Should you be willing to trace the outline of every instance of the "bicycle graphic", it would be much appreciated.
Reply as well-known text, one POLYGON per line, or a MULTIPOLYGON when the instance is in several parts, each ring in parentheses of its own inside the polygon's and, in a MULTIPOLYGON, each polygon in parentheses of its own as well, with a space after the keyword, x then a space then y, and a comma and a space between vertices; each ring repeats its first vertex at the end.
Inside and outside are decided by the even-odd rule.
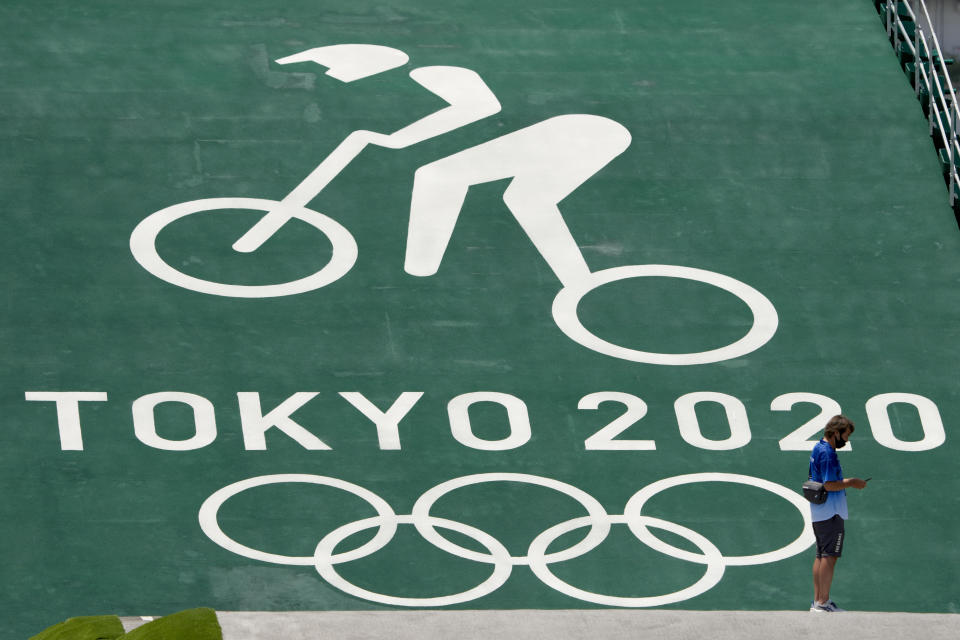
MULTIPOLYGON (((550 118, 424 165, 415 171, 404 265, 407 274, 426 277, 438 271, 470 186, 511 178, 502 200, 562 285, 552 304, 552 314, 559 329, 575 342, 598 353, 633 362, 667 365, 705 364, 739 357, 762 347, 775 334, 779 320, 774 306, 763 294, 743 282, 722 274, 685 266, 653 264, 630 265, 591 271, 565 222, 557 204, 624 151, 632 141, 629 130, 609 118, 587 114, 568 114, 550 118), (595 336, 581 323, 576 309, 585 295, 605 284, 639 277, 665 277, 697 281, 725 290, 747 304, 753 315, 752 328, 739 340, 709 351, 682 353, 647 352, 623 347, 595 336)), ((369 145, 398 149, 447 133, 500 112, 500 102, 476 72, 462 67, 432 66, 412 69, 409 75, 415 82, 444 100, 448 105, 391 134, 362 130, 352 131, 315 169, 282 200, 239 197, 199 199, 165 207, 142 220, 131 234, 130 249, 137 262, 151 274, 176 286, 206 294, 246 298, 264 298, 300 294, 327 286, 345 275, 357 261, 358 247, 351 233, 337 221, 306 206, 369 145), (326 236, 332 246, 332 256, 323 268, 301 279, 269 285, 237 285, 204 280, 181 272, 163 260, 156 250, 156 237, 168 225, 191 214, 233 209, 264 212, 260 219, 232 245, 237 252, 254 252, 292 218, 302 221, 326 236)), ((344 44, 312 49, 276 60, 280 65, 311 61, 328 68, 327 75, 348 83, 405 65, 409 56, 398 50, 380 45, 344 44)))

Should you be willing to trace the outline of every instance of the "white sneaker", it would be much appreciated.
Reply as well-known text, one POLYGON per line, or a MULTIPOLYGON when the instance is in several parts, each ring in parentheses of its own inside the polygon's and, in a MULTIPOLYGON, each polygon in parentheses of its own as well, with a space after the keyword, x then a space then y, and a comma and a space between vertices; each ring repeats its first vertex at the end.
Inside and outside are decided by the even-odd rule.
POLYGON ((830 600, 823 604, 818 604, 824 611, 831 612, 846 612, 846 610, 838 607, 834 601, 830 600))

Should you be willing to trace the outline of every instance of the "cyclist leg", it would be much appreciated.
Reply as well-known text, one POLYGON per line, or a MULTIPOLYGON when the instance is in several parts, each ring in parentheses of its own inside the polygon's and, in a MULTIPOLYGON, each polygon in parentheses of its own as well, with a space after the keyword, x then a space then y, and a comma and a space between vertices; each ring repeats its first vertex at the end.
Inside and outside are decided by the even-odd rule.
POLYGON ((505 203, 559 279, 565 284, 591 273, 557 206, 560 201, 624 150, 630 142, 629 132, 616 122, 602 117, 577 114, 556 117, 500 137, 421 167, 416 173, 410 214, 405 271, 415 275, 431 275, 438 270, 470 185, 513 177, 504 195, 505 203))

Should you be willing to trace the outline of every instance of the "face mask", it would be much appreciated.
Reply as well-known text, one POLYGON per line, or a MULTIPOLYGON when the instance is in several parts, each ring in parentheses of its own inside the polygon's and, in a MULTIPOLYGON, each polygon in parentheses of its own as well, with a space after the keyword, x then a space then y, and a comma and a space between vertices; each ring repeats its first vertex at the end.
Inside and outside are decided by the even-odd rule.
POLYGON ((848 441, 844 437, 842 433, 838 433, 836 437, 837 446, 835 447, 838 449, 844 448, 848 441))

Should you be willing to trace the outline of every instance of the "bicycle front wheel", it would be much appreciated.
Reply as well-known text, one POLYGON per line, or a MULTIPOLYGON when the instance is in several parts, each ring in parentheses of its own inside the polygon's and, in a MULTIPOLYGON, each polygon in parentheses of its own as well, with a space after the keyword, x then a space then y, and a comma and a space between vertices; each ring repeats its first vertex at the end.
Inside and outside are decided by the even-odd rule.
POLYGON ((301 207, 292 207, 276 200, 236 197, 202 199, 176 204, 153 213, 139 223, 130 236, 130 250, 137 262, 151 274, 171 284, 190 290, 212 295, 243 298, 262 298, 294 295, 323 287, 339 279, 351 269, 357 258, 358 250, 355 240, 347 229, 331 218, 312 210, 301 207), (315 273, 297 280, 267 285, 244 285, 223 283, 200 279, 177 270, 161 258, 156 248, 156 237, 166 226, 184 217, 195 213, 242 209, 267 212, 281 207, 286 208, 291 217, 297 218, 324 234, 332 245, 332 254, 328 263, 315 273))

